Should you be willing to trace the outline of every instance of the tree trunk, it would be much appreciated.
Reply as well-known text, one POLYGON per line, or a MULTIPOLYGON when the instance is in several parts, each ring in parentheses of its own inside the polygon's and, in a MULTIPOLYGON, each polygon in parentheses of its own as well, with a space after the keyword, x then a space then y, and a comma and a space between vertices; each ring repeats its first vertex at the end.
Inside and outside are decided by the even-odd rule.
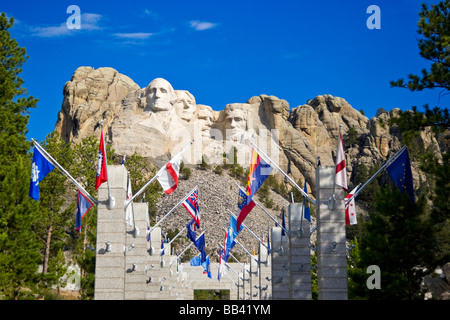
POLYGON ((50 222, 50 225, 47 232, 47 238, 44 255, 43 270, 43 274, 47 274, 48 270, 48 264, 50 252, 50 245, 53 227, 53 222, 50 222))

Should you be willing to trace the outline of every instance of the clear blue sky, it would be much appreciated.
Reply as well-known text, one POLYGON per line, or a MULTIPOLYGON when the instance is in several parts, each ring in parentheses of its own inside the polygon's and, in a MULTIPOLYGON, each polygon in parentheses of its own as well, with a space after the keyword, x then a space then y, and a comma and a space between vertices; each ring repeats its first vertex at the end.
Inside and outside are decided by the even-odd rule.
MULTIPOLYGON (((172 1, 61 1, 10 1, 1 3, 0 10, 15 18, 17 22, 11 32, 30 57, 21 74, 29 93, 40 100, 37 107, 31 111, 28 136, 41 140, 53 130, 61 107, 63 87, 78 66, 111 67, 130 77, 141 87, 145 87, 153 78, 162 77, 171 82, 174 88, 191 91, 198 103, 212 106, 216 110, 222 110, 227 103, 246 102, 250 97, 262 94, 273 95, 287 100, 293 109, 318 95, 327 94, 344 98, 357 110, 363 109, 370 119, 379 107, 388 110, 397 107, 404 110, 427 103, 434 107, 438 102, 439 90, 414 93, 406 89, 390 88, 389 82, 429 67, 429 62, 419 56, 417 44, 417 21, 422 2, 433 4, 439 1, 417 0, 353 0, 277 1, 219 0, 198 1, 194 0, 172 1), (81 30, 69 30, 66 25, 69 15, 66 11, 71 4, 77 4, 81 11, 81 30), (371 15, 365 11, 371 5, 377 5, 381 10, 381 29, 367 29, 366 22, 371 15)), ((440 106, 449 106, 450 96, 440 99, 440 106)))

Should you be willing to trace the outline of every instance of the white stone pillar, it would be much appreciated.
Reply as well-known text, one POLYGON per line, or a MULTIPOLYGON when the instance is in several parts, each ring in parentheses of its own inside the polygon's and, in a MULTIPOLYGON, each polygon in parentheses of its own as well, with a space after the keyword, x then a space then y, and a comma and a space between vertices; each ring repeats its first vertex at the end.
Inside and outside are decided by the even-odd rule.
POLYGON ((340 186, 335 187, 336 204, 334 209, 328 208, 328 201, 333 193, 333 188, 335 171, 335 167, 318 167, 316 174, 316 186, 318 206, 316 208, 317 219, 318 271, 318 296, 319 300, 345 300, 348 298, 347 287, 347 276, 346 255, 345 232, 344 192, 340 186))
POLYGON ((291 203, 288 210, 289 216, 289 254, 290 287, 289 289, 290 299, 297 300, 312 300, 311 285, 311 260, 309 244, 310 246, 310 222, 305 219, 301 219, 303 206, 303 203, 291 203))
POLYGON ((97 227, 96 259, 94 300, 124 300, 124 280, 125 258, 124 252, 126 227, 125 222, 124 201, 126 197, 127 172, 124 166, 110 165, 108 169, 111 194, 115 199, 115 206, 112 210, 108 210, 106 206, 108 199, 108 191, 106 182, 102 184, 98 190, 97 227))

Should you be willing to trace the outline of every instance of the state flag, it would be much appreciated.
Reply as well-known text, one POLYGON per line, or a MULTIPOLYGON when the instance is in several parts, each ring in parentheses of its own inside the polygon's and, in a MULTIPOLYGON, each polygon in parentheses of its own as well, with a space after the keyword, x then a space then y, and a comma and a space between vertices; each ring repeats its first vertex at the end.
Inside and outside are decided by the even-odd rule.
POLYGON ((200 212, 198 198, 198 188, 195 188, 191 195, 190 195, 184 200, 182 204, 188 212, 191 215, 195 222, 194 229, 195 227, 199 228, 200 226, 200 212))
POLYGON ((206 260, 205 243, 205 237, 204 232, 202 235, 197 238, 194 242, 194 244, 197 248, 199 251, 201 255, 201 263, 205 262, 206 260))
POLYGON ((101 184, 107 181, 108 177, 107 176, 107 170, 106 165, 107 167, 106 158, 106 151, 104 143, 103 129, 102 128, 101 135, 99 149, 97 165, 97 171, 96 178, 95 191, 97 191, 101 184))
POLYGON ((76 223, 76 229, 79 234, 81 234, 82 222, 82 220, 88 211, 92 208, 94 204, 82 193, 78 190, 77 198, 77 202, 76 223))
POLYGON ((193 242, 195 242, 196 236, 196 231, 192 229, 192 226, 195 221, 193 220, 192 220, 186 225, 187 231, 187 235, 188 239, 189 239, 193 242))
POLYGON ((33 156, 31 172, 30 186, 29 191, 29 196, 33 199, 37 201, 39 200, 39 184, 45 177, 50 172, 54 169, 54 165, 41 153, 37 147, 35 147, 33 156))
POLYGON ((415 202, 414 190, 413 183, 412 174, 409 156, 407 149, 405 147, 405 150, 386 168, 391 178, 400 191, 404 193, 405 191, 410 197, 412 202, 415 202))
POLYGON ((236 223, 236 227, 239 232, 241 225, 243 221, 253 208, 255 205, 254 201, 252 200, 249 201, 248 198, 249 198, 246 194, 246 193, 241 190, 239 190, 238 205, 239 210, 240 208, 240 212, 238 215, 236 223))
POLYGON ((177 188, 181 161, 181 154, 175 157, 164 166, 160 170, 157 174, 158 175, 157 179, 166 194, 171 194, 177 188))
POLYGON ((252 150, 249 173, 247 187, 246 191, 247 199, 247 203, 249 203, 252 197, 267 178, 272 171, 272 167, 264 161, 261 156, 257 153, 255 149, 252 150))
MULTIPOLYGON (((305 196, 303 196, 304 212, 304 218, 310 222, 311 222, 310 212, 309 201, 307 201, 305 196)), ((304 189, 304 190, 307 195, 307 182, 305 178, 304 189)))
MULTIPOLYGON (((345 219, 346 225, 352 225, 357 224, 356 208, 355 203, 355 199, 353 198, 345 207, 345 219)), ((358 186, 357 185, 345 198, 345 200, 350 199, 356 192, 358 188, 358 186)))
POLYGON ((336 174, 335 183, 340 186, 346 191, 348 190, 347 180, 347 176, 345 158, 343 144, 342 135, 340 132, 340 139, 338 145, 337 151, 336 166, 336 174))

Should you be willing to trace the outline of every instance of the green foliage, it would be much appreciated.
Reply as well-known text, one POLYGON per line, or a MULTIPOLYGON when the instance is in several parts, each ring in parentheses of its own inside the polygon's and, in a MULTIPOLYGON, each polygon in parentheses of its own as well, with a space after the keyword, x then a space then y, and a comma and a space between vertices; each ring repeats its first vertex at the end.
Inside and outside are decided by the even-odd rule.
POLYGON ((214 174, 215 173, 219 175, 222 175, 223 171, 223 169, 221 165, 217 165, 214 170, 214 174))
POLYGON ((389 82, 392 87, 400 87, 407 88, 412 91, 421 91, 425 89, 441 88, 445 90, 450 90, 450 56, 449 52, 450 42, 450 0, 444 0, 435 5, 431 5, 430 9, 426 4, 422 4, 422 10, 419 14, 420 18, 418 24, 418 33, 423 37, 418 40, 419 51, 422 57, 432 62, 430 70, 423 69, 420 75, 408 74, 409 81, 405 83, 404 79, 389 82))
POLYGON ((359 137, 359 133, 358 132, 354 127, 350 127, 346 134, 344 136, 345 143, 347 147, 357 144, 358 144, 359 137))
POLYGON ((33 230, 33 225, 39 218, 37 203, 28 196, 31 166, 31 158, 27 153, 30 147, 25 135, 27 131, 28 117, 28 109, 35 107, 37 100, 27 94, 26 89, 21 86, 24 82, 19 76, 27 59, 25 48, 20 47, 15 39, 11 39, 9 29, 13 27, 14 19, 6 17, 5 12, 0 15, 0 146, 0 295, 7 299, 27 298, 36 288, 36 284, 39 280, 36 272, 41 261, 40 251, 42 246, 33 230))
POLYGON ((230 291, 228 290, 194 290, 194 300, 230 300, 230 291))
POLYGON ((188 180, 192 174, 192 173, 191 169, 185 166, 184 162, 181 162, 180 167, 180 173, 185 180, 188 180))
POLYGON ((425 197, 419 197, 415 204, 411 202, 408 196, 402 193, 396 188, 383 187, 374 197, 370 214, 370 220, 367 222, 364 235, 361 240, 361 247, 359 251, 360 260, 356 259, 356 268, 361 268, 353 273, 353 284, 359 283, 359 288, 353 288, 355 296, 373 299, 424 299, 421 285, 423 276, 432 272, 436 266, 433 254, 434 240, 432 236, 432 228, 426 212, 427 207, 425 197), (381 273, 381 290, 368 290, 365 281, 361 283, 362 271, 371 265, 376 265, 380 267, 381 273))

